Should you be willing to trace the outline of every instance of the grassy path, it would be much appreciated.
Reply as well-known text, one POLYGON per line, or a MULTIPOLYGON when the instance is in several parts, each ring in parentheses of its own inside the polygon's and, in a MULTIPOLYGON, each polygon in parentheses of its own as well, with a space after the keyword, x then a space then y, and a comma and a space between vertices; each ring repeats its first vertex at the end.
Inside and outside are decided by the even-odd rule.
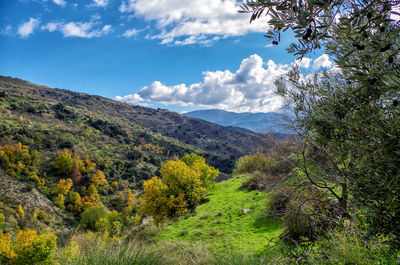
POLYGON ((199 206, 196 211, 196 215, 185 218, 169 225, 159 236, 159 240, 180 241, 184 241, 194 243, 203 243, 213 250, 220 252, 242 252, 256 254, 264 250, 267 243, 270 238, 279 236, 282 230, 280 221, 264 216, 269 194, 257 191, 249 191, 238 189, 247 177, 239 177, 216 184, 215 188, 208 193, 207 197, 210 201, 199 206), (243 209, 250 209, 249 213, 243 213, 243 209))

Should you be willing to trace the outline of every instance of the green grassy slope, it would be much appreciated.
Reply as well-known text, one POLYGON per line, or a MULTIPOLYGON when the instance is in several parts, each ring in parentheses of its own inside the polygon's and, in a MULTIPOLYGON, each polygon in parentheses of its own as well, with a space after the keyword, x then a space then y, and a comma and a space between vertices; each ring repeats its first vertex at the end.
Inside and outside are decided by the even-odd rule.
POLYGON ((269 239, 279 236, 282 230, 280 221, 264 216, 265 210, 265 206, 268 200, 268 193, 257 191, 250 191, 239 189, 246 177, 242 176, 227 181, 216 184, 215 188, 206 196, 210 201, 201 205, 196 209, 196 215, 188 217, 177 222, 171 224, 163 230, 159 236, 159 240, 180 241, 184 241, 192 243, 203 243, 209 247, 209 249, 218 252, 243 252, 249 254, 256 254, 264 251, 269 239), (242 209, 250 209, 249 213, 244 213, 242 209))

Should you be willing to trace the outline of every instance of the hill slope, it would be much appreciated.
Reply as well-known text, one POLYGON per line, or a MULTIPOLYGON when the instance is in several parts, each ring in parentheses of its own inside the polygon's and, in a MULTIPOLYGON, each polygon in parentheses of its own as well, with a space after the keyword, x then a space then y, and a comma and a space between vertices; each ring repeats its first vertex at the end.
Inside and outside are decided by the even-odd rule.
POLYGON ((209 192, 207 198, 210 201, 197 207, 195 216, 188 217, 171 224, 163 230, 159 236, 160 240, 183 241, 194 243, 203 243, 218 253, 224 253, 235 252, 251 254, 259 254, 264 251, 268 240, 274 237, 278 237, 282 231, 282 227, 280 221, 271 217, 265 217, 265 206, 268 200, 268 194, 261 191, 249 191, 240 189, 242 182, 246 180, 245 175, 216 184, 215 189, 209 192), (243 210, 245 209, 249 210, 246 214, 243 210))
MULTIPOLYGON (((76 108, 84 112, 90 112, 102 116, 107 116, 114 121, 122 126, 139 126, 153 132, 177 141, 182 144, 192 146, 192 149, 197 149, 199 153, 203 154, 208 162, 226 172, 228 167, 232 166, 233 161, 239 157, 263 148, 268 148, 268 143, 267 139, 252 133, 238 130, 221 126, 202 120, 185 116, 180 114, 161 109, 154 109, 137 106, 119 102, 98 96, 94 96, 86 94, 73 92, 66 90, 54 89, 38 85, 19 79, 0 76, 0 89, 13 96, 22 96, 25 98, 29 97, 34 102, 51 102, 52 104, 59 103, 76 108), (216 165, 214 157, 210 154, 215 154, 220 157, 224 157, 225 165, 216 165)), ((93 120, 91 125, 98 129, 104 125, 100 123, 95 124, 98 120, 93 120)))

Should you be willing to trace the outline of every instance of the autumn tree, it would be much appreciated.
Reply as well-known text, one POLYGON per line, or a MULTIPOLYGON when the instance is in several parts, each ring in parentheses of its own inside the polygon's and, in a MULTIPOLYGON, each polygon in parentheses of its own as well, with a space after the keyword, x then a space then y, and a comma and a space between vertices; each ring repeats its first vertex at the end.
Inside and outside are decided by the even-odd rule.
POLYGON ((162 182, 162 180, 157 177, 153 177, 153 178, 149 180, 144 182, 143 187, 144 194, 141 198, 143 203, 142 206, 141 211, 145 214, 153 216, 154 220, 156 224, 160 223, 170 218, 176 217, 181 215, 187 212, 187 203, 185 202, 182 194, 177 196, 172 195, 168 195, 168 186, 162 182))
POLYGON ((74 163, 71 154, 68 150, 63 150, 65 151, 60 152, 58 156, 55 159, 53 163, 54 168, 56 169, 59 174, 65 177, 69 177, 72 170, 74 163))
POLYGON ((172 217, 181 215, 198 205, 204 197, 207 189, 211 186, 215 178, 218 174, 218 170, 205 164, 205 159, 194 154, 183 156, 182 160, 168 161, 160 171, 162 179, 156 177, 144 182, 143 186, 144 190, 142 209, 143 213, 153 216, 156 222, 160 222, 172 217))
POLYGON ((94 174, 93 175, 90 180, 91 184, 92 184, 97 187, 99 186, 103 186, 107 184, 108 183, 104 174, 101 170, 99 170, 94 174))
POLYGON ((17 233, 15 242, 12 239, 11 234, 7 233, 4 234, 0 229, 0 264, 51 264, 53 251, 57 248, 56 241, 56 236, 53 234, 39 234, 34 230, 22 230, 17 233))
POLYGON ((73 184, 72 180, 69 178, 67 179, 61 179, 57 185, 56 188, 56 193, 66 195, 69 191, 71 188, 73 184))

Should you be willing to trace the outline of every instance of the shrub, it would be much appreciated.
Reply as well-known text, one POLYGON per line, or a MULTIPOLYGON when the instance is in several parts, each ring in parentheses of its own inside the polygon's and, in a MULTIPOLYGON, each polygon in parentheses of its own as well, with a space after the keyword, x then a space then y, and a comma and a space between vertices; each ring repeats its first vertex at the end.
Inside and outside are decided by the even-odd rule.
POLYGON ((103 206, 99 206, 97 207, 93 207, 86 210, 81 214, 80 227, 84 229, 88 229, 94 231, 96 231, 96 223, 102 218, 106 218, 108 210, 103 206))
POLYGON ((53 165, 56 170, 57 168, 58 173, 62 175, 63 176, 69 176, 72 170, 72 168, 74 164, 74 162, 72 158, 72 154, 67 150, 65 150, 59 153, 59 154, 55 159, 53 165))
POLYGON ((107 184, 108 183, 104 174, 102 171, 98 170, 91 178, 90 181, 93 185, 98 186, 103 186, 107 184))
POLYGON ((50 264, 52 260, 52 256, 53 252, 56 248, 56 236, 52 234, 44 234, 38 235, 37 231, 31 230, 26 230, 18 232, 16 236, 16 242, 12 242, 10 233, 4 234, 0 229, 0 260, 1 264, 50 264))
POLYGON ((400 258, 400 254, 399 250, 392 249, 386 242, 386 238, 380 236, 370 239, 365 237, 365 234, 357 228, 353 228, 340 231, 331 231, 328 236, 318 242, 316 245, 305 258, 305 262, 309 264, 333 264, 361 264, 365 265, 382 264, 399 264, 400 258))
POLYGON ((260 171, 264 172, 265 171, 269 161, 267 157, 262 153, 259 152, 253 155, 247 155, 240 158, 238 160, 235 165, 234 174, 238 174, 251 173, 255 171, 260 171))

